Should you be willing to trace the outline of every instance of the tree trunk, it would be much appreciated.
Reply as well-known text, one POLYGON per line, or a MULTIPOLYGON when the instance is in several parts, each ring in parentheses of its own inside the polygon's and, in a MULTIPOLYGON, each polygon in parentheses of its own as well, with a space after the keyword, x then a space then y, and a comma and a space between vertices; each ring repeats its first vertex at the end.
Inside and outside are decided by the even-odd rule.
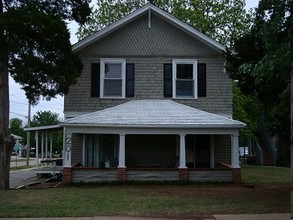
POLYGON ((12 149, 14 141, 12 136, 10 136, 9 127, 9 96, 8 77, 8 73, 7 66, 1 59, 0 61, 0 68, 1 66, 0 73, 0 116, 0 190, 7 189, 9 189, 9 182, 10 162, 12 150, 12 149))
MULTIPOLYGON (((291 71, 291 130, 290 141, 291 159, 291 199, 291 207, 293 203, 293 1, 291 1, 290 6, 290 15, 289 19, 290 31, 290 45, 291 71)), ((293 219, 293 213, 291 208, 291 219, 293 219)))
MULTIPOLYGON (((13 144, 14 144, 14 139, 10 136, 9 127, 9 95, 8 72, 8 60, 7 45, 5 41, 4 28, 0 26, 0 49, 1 47, 0 54, 0 190, 9 189, 10 162, 13 144)), ((0 16, 4 15, 3 14, 3 4, 2 0, 0 2, 0 16)))

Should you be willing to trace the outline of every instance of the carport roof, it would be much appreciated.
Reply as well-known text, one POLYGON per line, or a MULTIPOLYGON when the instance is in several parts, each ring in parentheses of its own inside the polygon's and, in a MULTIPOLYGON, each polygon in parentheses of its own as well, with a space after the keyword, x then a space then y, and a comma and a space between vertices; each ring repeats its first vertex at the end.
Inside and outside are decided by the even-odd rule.
POLYGON ((244 123, 221 116, 200 110, 169 100, 136 100, 99 111, 69 119, 60 124, 67 127, 83 126, 90 127, 139 127, 143 128, 147 127, 160 128, 158 127, 175 128, 189 128, 187 127, 196 128, 240 128, 245 127, 244 123))

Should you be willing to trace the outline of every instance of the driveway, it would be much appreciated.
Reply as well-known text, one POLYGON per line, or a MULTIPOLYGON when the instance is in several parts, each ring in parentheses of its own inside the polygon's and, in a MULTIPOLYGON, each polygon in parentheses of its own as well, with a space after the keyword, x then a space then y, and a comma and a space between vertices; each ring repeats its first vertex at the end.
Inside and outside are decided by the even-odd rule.
MULTIPOLYGON (((34 182, 38 181, 37 177, 36 179, 35 168, 31 168, 29 169, 24 169, 12 171, 10 171, 10 188, 15 188, 23 185, 26 186, 34 182)), ((19 157, 18 156, 17 161, 15 156, 12 156, 11 159, 10 167, 22 166, 26 165, 26 161, 25 158, 21 157, 19 157)), ((36 162, 35 158, 30 158, 29 163, 29 165, 34 165, 37 163, 36 162)))
POLYGON ((10 188, 15 188, 23 185, 26 186, 32 183, 39 181, 36 177, 35 170, 36 169, 33 168, 29 169, 25 169, 21 170, 13 171, 10 172, 10 188))

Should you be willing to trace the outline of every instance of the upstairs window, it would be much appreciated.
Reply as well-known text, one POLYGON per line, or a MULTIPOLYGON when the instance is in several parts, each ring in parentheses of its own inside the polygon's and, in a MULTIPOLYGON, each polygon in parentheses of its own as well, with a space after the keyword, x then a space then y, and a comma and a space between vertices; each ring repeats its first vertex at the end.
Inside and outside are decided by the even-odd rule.
POLYGON ((110 59, 101 59, 100 62, 100 73, 101 71, 100 78, 101 83, 100 90, 101 98, 125 98, 125 92, 126 72, 126 63, 125 59, 114 59, 108 58, 110 59))
POLYGON ((196 99, 197 97, 197 60, 185 59, 175 59, 172 61, 173 89, 173 98, 179 98, 187 99, 185 98, 196 99))

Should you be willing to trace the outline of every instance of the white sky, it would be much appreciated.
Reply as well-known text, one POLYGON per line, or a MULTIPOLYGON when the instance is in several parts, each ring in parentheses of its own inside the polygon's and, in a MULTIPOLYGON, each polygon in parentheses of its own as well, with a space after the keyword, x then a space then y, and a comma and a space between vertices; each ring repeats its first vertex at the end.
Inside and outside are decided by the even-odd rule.
MULTIPOLYGON (((26 124, 28 112, 28 102, 25 96, 24 91, 20 89, 20 87, 17 83, 16 84, 12 78, 9 79, 10 97, 10 118, 18 118, 22 120, 26 124)), ((32 116, 38 111, 50 111, 59 115, 59 118, 63 119, 64 118, 63 109, 64 102, 64 98, 60 96, 56 97, 58 98, 52 99, 51 100, 51 101, 40 100, 39 104, 37 106, 33 106, 31 110, 31 116, 32 116)), ((70 40, 72 44, 76 43, 77 39, 75 34, 77 31, 78 26, 74 22, 70 22, 68 26, 70 30, 71 34, 71 36, 70 40)), ((249 9, 255 7, 257 7, 259 0, 246 0, 246 8, 249 9)))

